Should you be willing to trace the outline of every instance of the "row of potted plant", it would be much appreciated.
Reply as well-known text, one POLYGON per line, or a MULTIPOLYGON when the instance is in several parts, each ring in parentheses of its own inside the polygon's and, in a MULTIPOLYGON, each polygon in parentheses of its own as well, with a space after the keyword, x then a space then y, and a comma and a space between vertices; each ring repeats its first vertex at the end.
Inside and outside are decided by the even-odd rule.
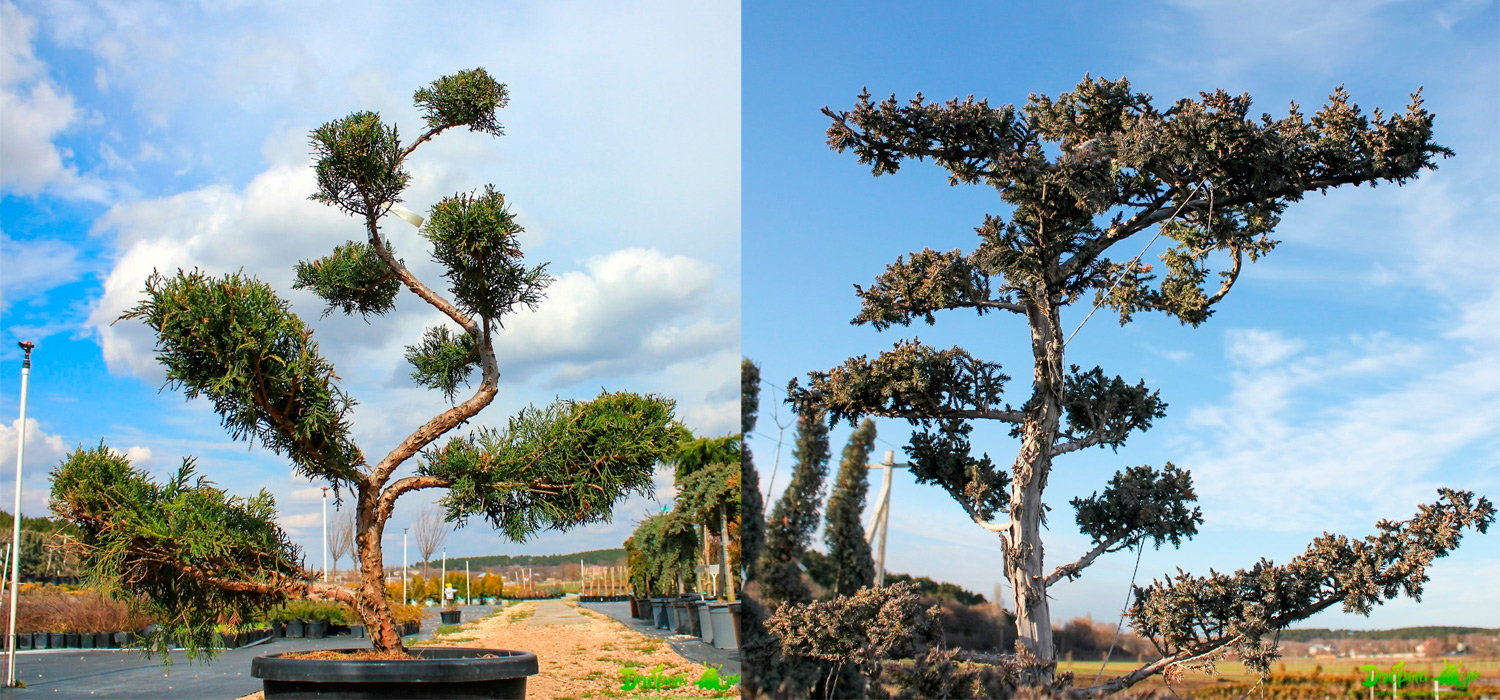
POLYGON ((671 629, 677 633, 699 637, 705 642, 721 649, 732 650, 739 648, 740 602, 705 599, 700 593, 673 597, 642 598, 630 597, 632 618, 649 621, 652 625, 660 629, 671 629))

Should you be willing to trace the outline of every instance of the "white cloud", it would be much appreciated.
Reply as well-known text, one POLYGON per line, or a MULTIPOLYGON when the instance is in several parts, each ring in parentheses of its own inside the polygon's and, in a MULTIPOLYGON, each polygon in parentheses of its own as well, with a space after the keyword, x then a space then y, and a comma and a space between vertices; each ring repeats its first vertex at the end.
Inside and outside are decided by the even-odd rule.
POLYGON ((1299 341, 1286 339, 1277 332, 1254 329, 1231 330, 1226 333, 1227 355, 1235 364, 1252 368, 1259 368, 1279 363, 1300 351, 1306 345, 1299 341))
POLYGON ((9 1, 0 4, 0 89, 0 148, 5 153, 0 169, 0 186, 24 194, 34 194, 53 184, 72 185, 77 179, 76 170, 64 164, 64 155, 54 142, 55 137, 77 120, 79 114, 72 97, 45 77, 45 67, 35 58, 31 44, 36 22, 23 14, 9 1))
MULTIPOLYGON (((22 513, 41 514, 47 510, 47 502, 50 491, 50 473, 70 451, 60 436, 42 431, 37 419, 29 417, 26 421, 22 500, 22 513)), ((0 425, 0 474, 8 475, 2 488, 6 496, 0 507, 8 511, 13 508, 14 493, 13 489, 19 428, 19 417, 9 423, 0 425)))
POLYGON ((78 249, 60 241, 46 239, 19 241, 12 240, 4 231, 0 231, 0 264, 4 265, 5 273, 0 276, 0 311, 6 310, 14 301, 38 297, 57 287, 80 279, 85 270, 78 249))
POLYGON ((632 248, 588 259, 583 270, 560 274, 535 312, 525 311, 511 318, 496 339, 496 351, 511 371, 526 374, 555 367, 551 376, 554 385, 568 385, 599 376, 663 366, 738 343, 738 326, 736 321, 717 321, 706 314, 708 297, 713 293, 718 272, 712 266, 685 256, 670 256, 655 250, 632 248))
MULTIPOLYGON (((1474 488, 1486 470, 1473 464, 1493 464, 1497 456, 1494 438, 1500 431, 1500 345, 1481 342, 1408 341, 1379 337, 1334 341, 1327 349, 1281 364, 1248 362, 1246 368, 1231 374, 1231 392, 1225 403, 1192 409, 1186 422, 1193 440, 1202 440, 1176 463, 1194 472, 1203 500, 1207 526, 1282 531, 1314 530, 1324 527, 1366 527, 1377 519, 1411 513, 1416 503, 1433 501, 1437 487, 1474 488)), ((1238 350, 1252 357, 1289 357, 1274 341, 1257 346, 1261 352, 1238 350)))

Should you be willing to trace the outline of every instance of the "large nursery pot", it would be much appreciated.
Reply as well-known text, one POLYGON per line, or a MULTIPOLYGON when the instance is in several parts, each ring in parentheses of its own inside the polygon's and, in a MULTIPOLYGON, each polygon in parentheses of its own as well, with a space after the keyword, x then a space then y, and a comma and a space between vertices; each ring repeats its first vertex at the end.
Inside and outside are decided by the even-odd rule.
POLYGON ((462 611, 460 610, 445 610, 440 612, 441 623, 446 625, 457 624, 460 622, 462 611))
POLYGON ((712 601, 698 601, 694 606, 698 621, 695 627, 699 634, 705 644, 712 644, 714 636, 710 612, 710 605, 712 601))
POLYGON ((660 628, 666 628, 668 620, 666 611, 667 605, 666 606, 667 599, 663 598, 651 598, 652 610, 652 620, 655 627, 660 628))
MULTIPOLYGON (((482 699, 523 700, 526 693, 526 679, 538 672, 537 656, 529 652, 490 649, 429 647, 408 650, 417 660, 358 660, 288 659, 279 654, 257 657, 252 662, 252 675, 262 679, 265 700, 298 700, 316 698, 338 698, 366 700, 403 698, 426 699, 440 698, 457 700, 482 699)), ((363 650, 346 649, 337 651, 356 652, 363 650)))
POLYGON ((311 639, 322 639, 327 637, 329 632, 329 621, 322 619, 314 619, 305 621, 305 637, 311 639))
POLYGON ((674 612, 673 621, 673 630, 679 634, 691 634, 690 610, 690 601, 683 599, 673 600, 673 608, 674 612))
POLYGON ((713 639, 713 646, 720 649, 731 650, 738 649, 738 630, 728 602, 715 602, 709 604, 710 614, 714 634, 713 639))
POLYGON ((286 631, 285 636, 289 638, 300 638, 304 637, 305 628, 303 620, 294 619, 285 621, 285 625, 286 631))

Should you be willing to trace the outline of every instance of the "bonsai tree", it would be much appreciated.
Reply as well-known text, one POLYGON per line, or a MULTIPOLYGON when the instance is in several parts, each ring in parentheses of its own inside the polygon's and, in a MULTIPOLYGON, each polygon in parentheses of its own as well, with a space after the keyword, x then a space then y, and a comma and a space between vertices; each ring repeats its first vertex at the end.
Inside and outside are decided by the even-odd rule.
POLYGON ((403 290, 442 313, 444 324, 429 329, 406 353, 414 383, 440 391, 454 405, 418 426, 383 457, 367 456, 350 436, 349 412, 353 404, 307 326, 269 286, 241 272, 216 276, 197 270, 150 276, 143 300, 120 319, 142 321, 154 331, 168 386, 210 401, 228 433, 289 459, 298 475, 329 484, 338 496, 354 502, 359 580, 353 588, 310 581, 299 551, 277 524, 274 500, 265 490, 249 498, 230 495, 198 475, 190 457, 169 481, 158 483, 105 446, 73 452, 53 473, 52 502, 56 513, 79 528, 77 542, 90 582, 152 614, 162 626, 148 648, 164 649, 168 638, 179 639, 193 655, 211 653, 214 623, 250 620, 291 598, 348 603, 363 620, 376 651, 404 651, 387 596, 381 550, 383 530, 401 497, 421 490, 446 489, 439 502, 454 525, 480 517, 513 541, 609 519, 612 507, 628 494, 649 492, 654 468, 681 440, 671 400, 622 392, 522 409, 502 426, 447 435, 476 416, 497 396, 501 369, 491 340, 507 314, 539 305, 550 279, 542 265, 527 267, 516 239, 521 227, 495 188, 453 195, 432 206, 420 231, 446 280, 446 291, 417 278, 381 232, 382 218, 398 204, 410 178, 404 164, 423 143, 459 126, 498 137, 497 110, 507 105, 507 88, 479 68, 440 78, 414 95, 427 129, 407 143, 377 114, 362 110, 312 131, 318 190, 310 197, 354 216, 365 226, 361 238, 338 244, 327 257, 297 264, 297 286, 317 293, 331 311, 368 316, 389 313, 403 290), (480 379, 471 396, 455 401, 477 370, 480 379), (398 472, 416 457, 414 473, 398 472))
MULTIPOLYGON (((1453 153, 1433 142, 1433 120, 1416 93, 1404 113, 1364 115, 1341 87, 1310 120, 1294 104, 1286 117, 1250 117, 1251 98, 1218 92, 1178 101, 1163 112, 1126 82, 1085 78, 1072 93, 1031 97, 1024 107, 993 107, 985 101, 872 100, 866 91, 849 112, 826 109, 829 148, 852 152, 877 175, 896 173, 906 162, 929 160, 948 171, 951 183, 992 186, 1011 209, 1008 219, 986 215, 973 252, 920 250, 895 261, 868 287, 855 287, 863 307, 852 322, 882 330, 919 320, 933 324, 939 311, 962 310, 1016 320, 1030 341, 1030 390, 1017 405, 1005 400, 1002 367, 958 347, 942 349, 904 340, 874 359, 862 355, 789 389, 804 416, 826 409, 829 423, 872 415, 904 419, 917 428, 906 449, 917 481, 944 488, 978 527, 997 534, 1011 588, 1027 685, 1051 684, 1055 669, 1048 588, 1079 576, 1099 557, 1130 546, 1177 544, 1193 536, 1202 520, 1189 472, 1171 465, 1126 467, 1093 496, 1072 500, 1078 526, 1094 546, 1050 566, 1043 556, 1044 492, 1055 459, 1088 448, 1117 448, 1165 414, 1166 403, 1147 385, 1067 362, 1062 309, 1081 304, 1108 307, 1126 324, 1138 312, 1159 311, 1195 327, 1209 319, 1246 267, 1275 248, 1274 230, 1285 208, 1307 195, 1346 185, 1404 183, 1453 153), (971 446, 972 423, 979 420, 1007 423, 1020 448, 1008 466, 971 446), (1132 256, 1147 236, 1169 240, 1158 269, 1132 256)), ((1167 668, 1232 650, 1263 673, 1276 651, 1267 634, 1337 604, 1358 613, 1399 594, 1420 595, 1428 563, 1456 548, 1465 527, 1484 532, 1495 516, 1491 502, 1466 491, 1445 490, 1410 521, 1379 523, 1377 534, 1360 541, 1332 535, 1317 538, 1304 554, 1280 566, 1264 560, 1245 571, 1201 577, 1184 574, 1140 589, 1131 610, 1133 626, 1160 649, 1163 659, 1075 694, 1092 697, 1114 692, 1167 668)))

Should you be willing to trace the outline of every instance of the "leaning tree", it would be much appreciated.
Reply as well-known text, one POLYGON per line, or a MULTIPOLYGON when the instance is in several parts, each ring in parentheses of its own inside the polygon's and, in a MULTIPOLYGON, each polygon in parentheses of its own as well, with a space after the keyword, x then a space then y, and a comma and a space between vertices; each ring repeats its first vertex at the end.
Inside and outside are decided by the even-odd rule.
MULTIPOLYGON (((791 388, 792 400, 809 410, 826 408, 831 423, 870 415, 907 419, 916 429, 907 448, 916 480, 944 488, 978 526, 998 534, 1030 683, 1049 684, 1055 675, 1048 588, 1077 576, 1102 554, 1149 542, 1178 544, 1202 523, 1189 473, 1172 465, 1131 467, 1116 473, 1102 492, 1072 501, 1080 531, 1092 538, 1092 549, 1048 571, 1043 558, 1044 491, 1055 457, 1091 447, 1117 448, 1165 414, 1159 394, 1144 385, 1067 363, 1062 309, 1081 304, 1113 308, 1123 325, 1140 311, 1160 311, 1194 327, 1207 320, 1249 263, 1269 253, 1278 243, 1271 237, 1284 209, 1307 194, 1345 185, 1404 183, 1452 152, 1432 142, 1432 119, 1416 94, 1403 114, 1364 116, 1341 87, 1310 120, 1293 104, 1289 116, 1251 118, 1249 97, 1216 92, 1160 109, 1126 82, 1085 78, 1072 93, 1031 97, 1024 107, 992 107, 985 101, 871 100, 867 90, 849 112, 826 109, 829 147, 852 152, 877 175, 895 173, 908 160, 930 160, 948 171, 951 183, 992 186, 1010 209, 1008 220, 986 215, 973 252, 921 250, 892 263, 869 287, 855 287, 863 308, 852 322, 882 330, 957 309, 1021 319, 1031 342, 1031 392, 1019 406, 1004 401, 1002 368, 959 347, 944 350, 905 340, 872 360, 862 355, 791 388), (976 419, 1007 424, 1021 448, 1008 469, 972 448, 969 434, 976 419), (1158 236, 1170 241, 1158 271, 1130 255, 1158 236)), ((1132 609, 1133 625, 1162 651, 1164 659, 1076 694, 1101 696, 1180 663, 1232 649, 1262 671, 1275 651, 1263 636, 1338 603, 1357 613, 1401 593, 1419 595, 1428 562, 1457 546, 1463 527, 1484 531, 1494 518, 1491 502, 1468 492, 1447 490, 1409 522, 1381 522, 1378 534, 1360 541, 1326 535, 1281 567, 1266 561, 1233 575, 1179 576, 1140 590, 1132 609)))
POLYGON ((273 498, 264 490, 249 499, 228 494, 197 475, 190 458, 168 482, 158 483, 106 446, 74 452, 53 473, 52 508, 81 531, 76 541, 93 583, 149 612, 161 625, 147 648, 165 649, 168 639, 181 640, 192 654, 212 653, 215 623, 246 621, 292 597, 350 604, 364 620, 375 649, 388 653, 404 650, 387 598, 382 552, 383 530, 401 496, 428 489, 447 489, 440 500, 449 521, 461 526, 469 517, 482 517, 509 538, 520 541, 543 529, 563 530, 608 519, 615 504, 630 493, 650 491, 655 466, 681 439, 672 401, 660 397, 606 392, 589 401, 559 400, 545 407, 525 407, 501 428, 482 428, 435 442, 478 414, 496 397, 501 372, 492 341, 506 315, 538 305, 550 280, 542 265, 526 266, 516 237, 523 230, 495 188, 453 195, 432 206, 420 232, 447 282, 447 293, 416 277, 380 229, 410 181, 405 163, 420 145, 458 126, 498 137, 497 110, 507 105, 507 89, 480 68, 442 77, 414 94, 427 129, 404 144, 395 126, 366 110, 330 122, 311 132, 318 191, 311 198, 353 215, 364 224, 363 239, 344 242, 324 258, 296 265, 297 286, 317 293, 331 311, 364 316, 388 314, 404 288, 445 317, 406 351, 415 384, 441 391, 451 403, 477 370, 480 378, 474 393, 418 426, 383 457, 371 461, 352 438, 349 419, 354 400, 342 389, 307 326, 267 284, 239 272, 216 277, 198 270, 149 277, 144 300, 121 317, 144 322, 154 331, 168 386, 208 399, 229 433, 288 459, 299 476, 324 482, 354 502, 359 579, 354 588, 311 581, 297 548, 277 524, 273 498), (398 477, 400 467, 418 457, 415 473, 398 477))

